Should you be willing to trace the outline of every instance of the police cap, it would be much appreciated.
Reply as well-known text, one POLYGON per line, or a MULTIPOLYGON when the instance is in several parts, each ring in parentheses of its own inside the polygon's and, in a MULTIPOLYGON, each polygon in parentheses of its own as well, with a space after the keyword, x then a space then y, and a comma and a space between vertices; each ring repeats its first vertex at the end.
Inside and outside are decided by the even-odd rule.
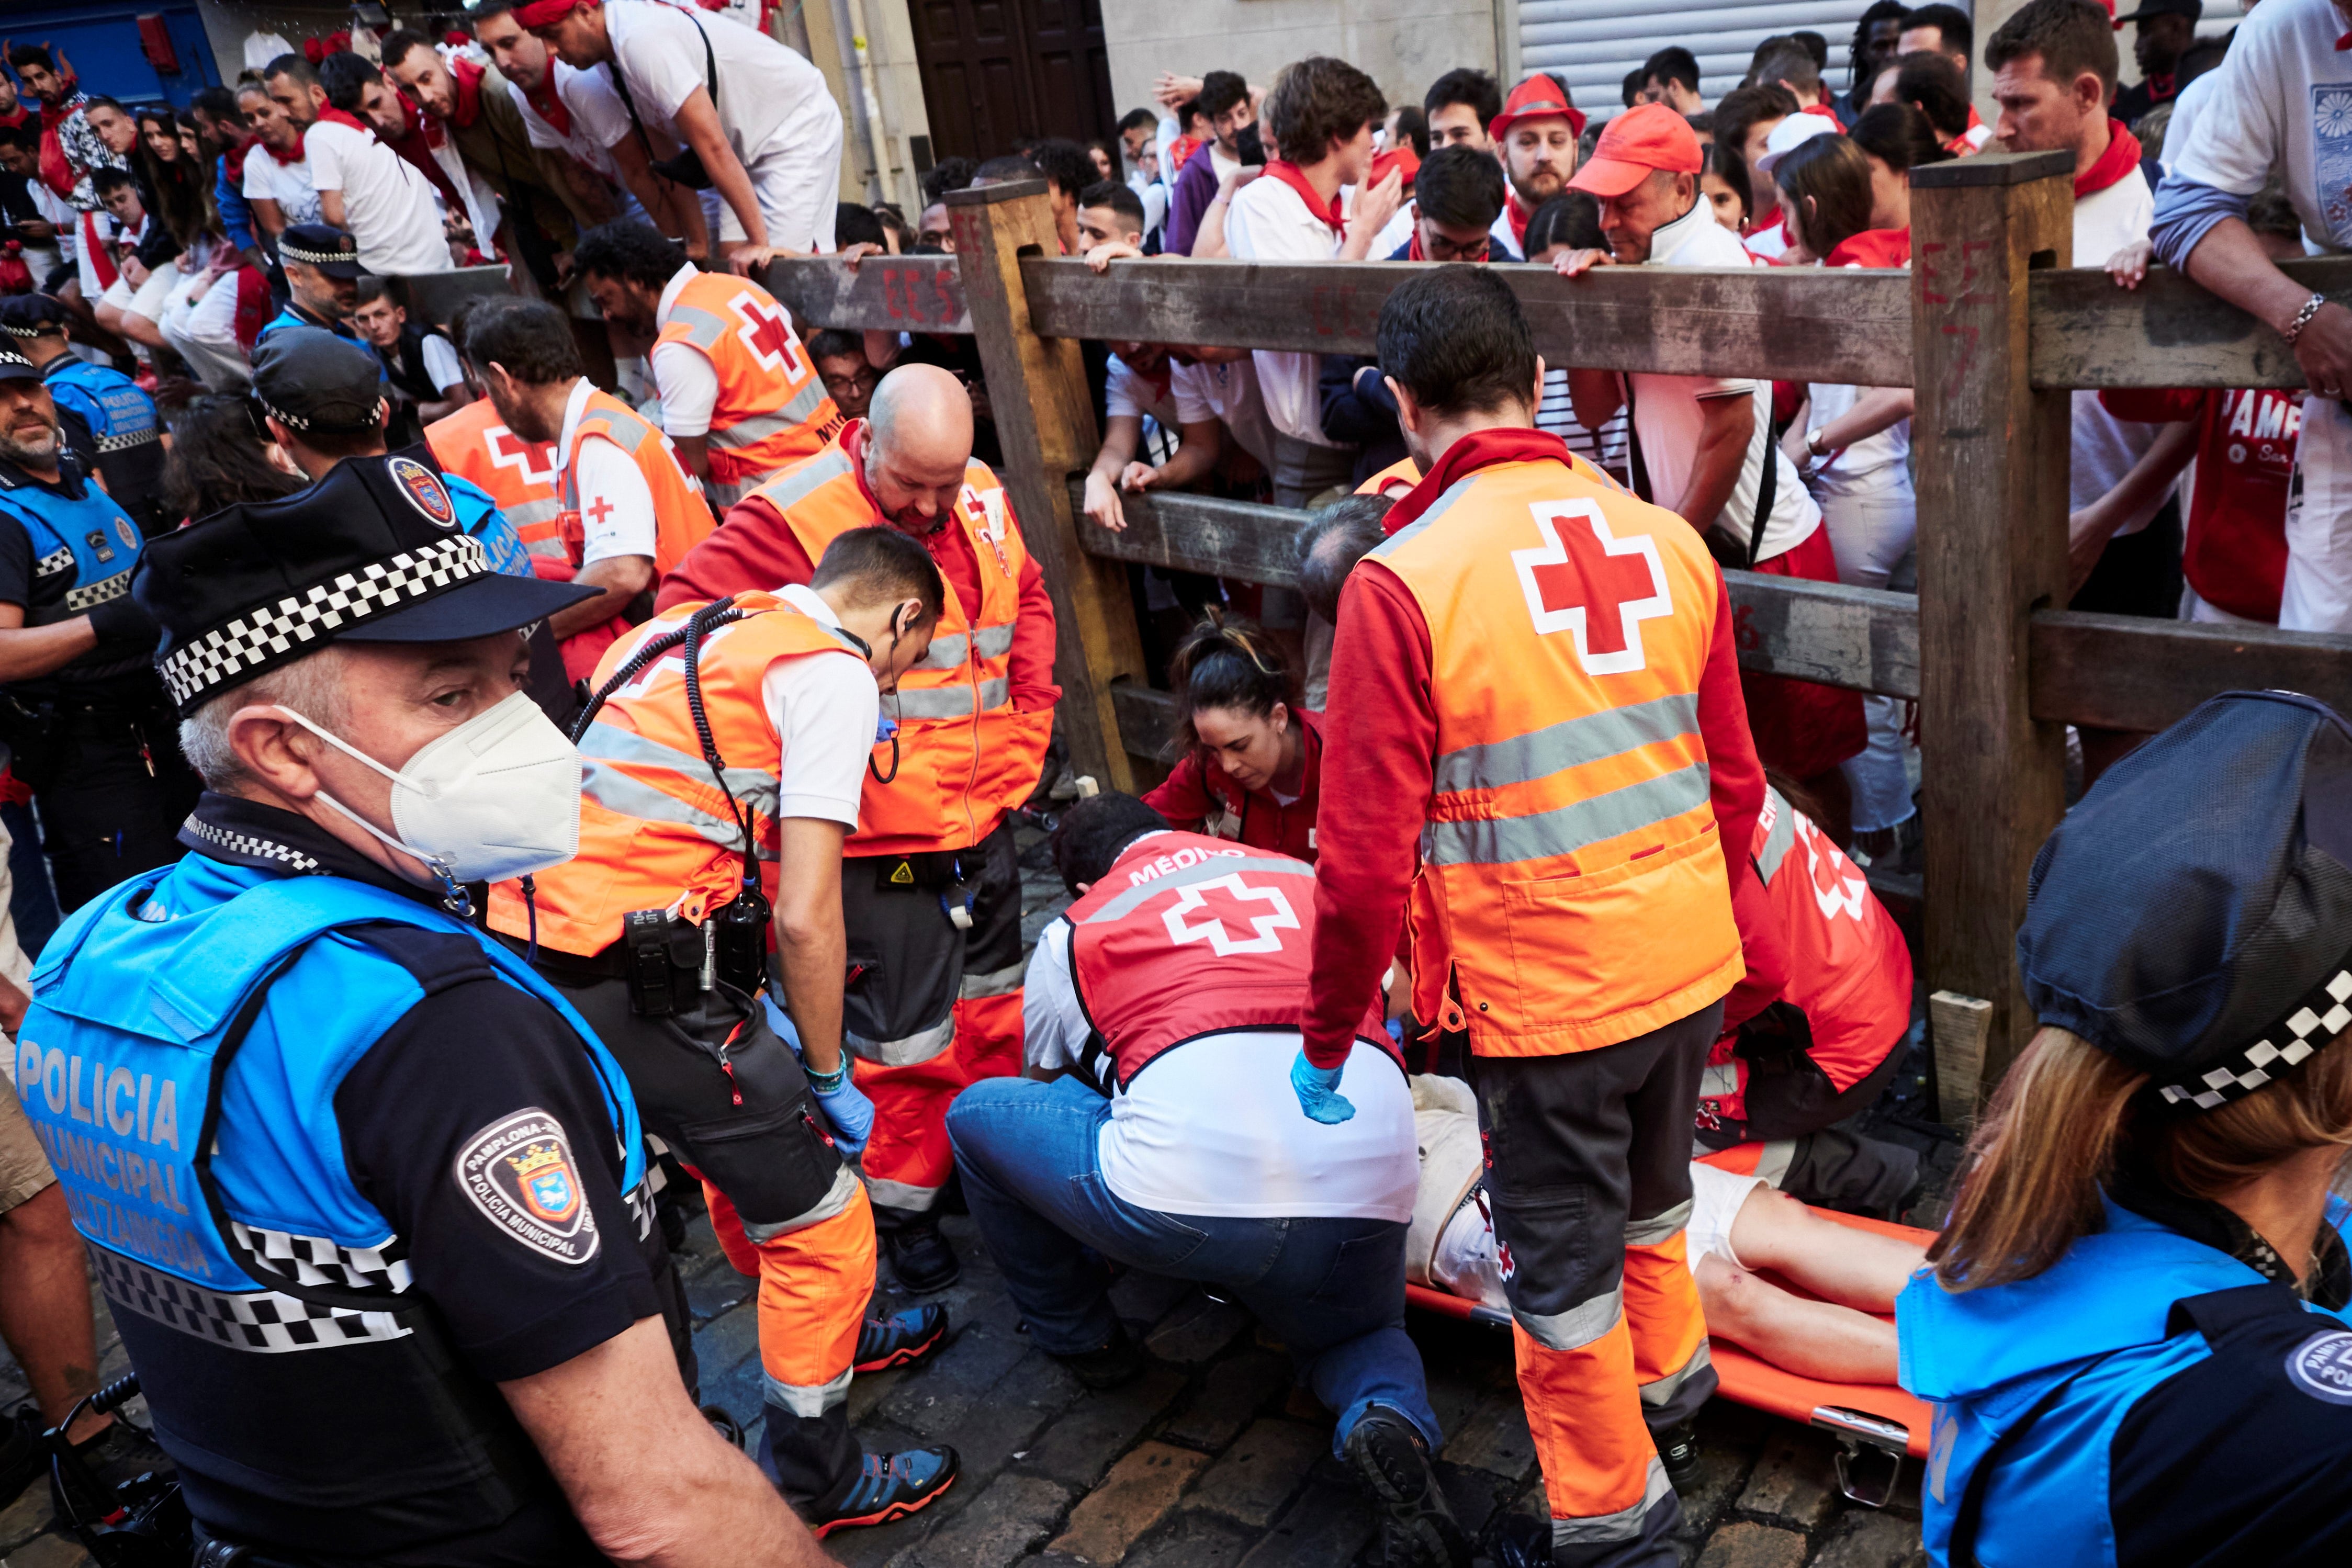
POLYGON ((157 664, 183 718, 217 694, 314 653, 334 639, 410 643, 458 641, 522 628, 596 593, 593 587, 497 573, 480 542, 464 531, 449 492, 434 467, 410 455, 346 458, 311 487, 281 499, 237 504, 145 544, 132 581, 132 597, 164 628, 157 664))
POLYGON ((2108 770, 2043 844, 2030 872, 2028 913, 2016 946, 2026 995, 2042 1023, 2064 1028, 2153 1079, 2152 1087, 2166 1104, 2205 1111, 2253 1092, 2352 1027, 2352 727, 2322 702, 2289 692, 2231 692, 2211 699, 2108 770))
POLYGON ((257 346, 252 361, 254 393, 265 411, 299 434, 352 434, 375 430, 382 423, 385 405, 380 363, 364 348, 331 332, 309 326, 288 326, 272 332, 257 346))
POLYGON ((28 293, 0 298, 0 330, 16 339, 64 335, 71 314, 60 300, 44 293, 28 293))
POLYGON ((321 223, 290 225, 278 236, 280 257, 302 263, 331 277, 355 278, 362 275, 355 240, 350 232, 321 223))
POLYGON ((43 380, 42 371, 34 366, 28 359, 11 343, 0 341, 0 380, 43 380))

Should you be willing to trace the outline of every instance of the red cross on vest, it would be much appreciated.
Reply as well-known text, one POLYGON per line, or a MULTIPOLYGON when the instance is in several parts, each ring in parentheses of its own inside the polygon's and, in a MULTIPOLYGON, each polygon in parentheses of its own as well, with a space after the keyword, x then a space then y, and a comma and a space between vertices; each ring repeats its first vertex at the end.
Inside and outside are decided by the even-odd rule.
POLYGON ((516 468, 524 483, 538 486, 552 486, 556 479, 552 444, 526 443, 503 424, 492 424, 485 433, 487 448, 494 466, 516 468), (544 467, 534 462, 535 455, 545 462, 544 467))
POLYGON ((747 291, 731 301, 734 308, 750 323, 737 333, 762 367, 772 371, 782 370, 797 376, 800 369, 794 354, 795 340, 779 308, 760 300, 747 291))
POLYGON ((1237 872, 1231 875, 1181 888, 1162 917, 1171 941, 1181 946, 1205 940, 1219 957, 1245 953, 1276 953, 1284 948, 1283 931, 1300 931, 1300 919, 1280 886, 1251 884, 1237 872))
POLYGON ((1532 504, 1530 509, 1541 545, 1512 552, 1512 559, 1537 632, 1569 632, 1587 674, 1622 674, 1646 667, 1640 622, 1671 615, 1673 608, 1667 580, 1655 541, 1648 533, 1615 534, 1601 508, 1589 499, 1532 504))

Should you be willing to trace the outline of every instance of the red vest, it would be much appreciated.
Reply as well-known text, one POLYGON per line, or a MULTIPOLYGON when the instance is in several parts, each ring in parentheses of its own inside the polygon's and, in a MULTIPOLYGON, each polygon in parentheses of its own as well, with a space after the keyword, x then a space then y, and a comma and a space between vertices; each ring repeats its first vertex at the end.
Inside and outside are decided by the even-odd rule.
MULTIPOLYGON (((1201 835, 1173 831, 1150 835, 1130 845, 1100 881, 1069 908, 1072 976, 1078 998, 1108 1061, 1108 1069, 1092 1046, 1080 1070, 1108 1093, 1111 1073, 1123 1090, 1150 1061, 1191 1040, 1239 1030, 1297 1030, 1306 1003, 1315 922, 1313 868, 1298 861, 1201 835)), ((1397 1058, 1377 997, 1371 998, 1356 1033, 1397 1058)))

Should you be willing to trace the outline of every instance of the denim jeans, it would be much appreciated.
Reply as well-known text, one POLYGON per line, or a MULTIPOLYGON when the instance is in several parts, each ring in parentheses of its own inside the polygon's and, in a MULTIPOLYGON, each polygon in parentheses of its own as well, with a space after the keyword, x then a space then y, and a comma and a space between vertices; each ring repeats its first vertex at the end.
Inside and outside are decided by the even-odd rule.
POLYGON ((972 1215, 1038 1346, 1049 1354, 1076 1354, 1108 1344, 1118 1327, 1103 1270, 1087 1249, 1148 1272, 1200 1282, 1244 1304, 1292 1351, 1300 1381, 1339 1415, 1334 1454, 1370 1406, 1383 1406, 1412 1422, 1434 1451, 1443 1442, 1417 1349, 1403 1331, 1405 1223, 1359 1218, 1246 1218, 1173 1215, 1130 1205, 1110 1191, 1098 1170, 1098 1134, 1111 1117, 1110 1103, 1074 1076, 1048 1082, 997 1078, 965 1088, 948 1112, 947 1127, 972 1215))

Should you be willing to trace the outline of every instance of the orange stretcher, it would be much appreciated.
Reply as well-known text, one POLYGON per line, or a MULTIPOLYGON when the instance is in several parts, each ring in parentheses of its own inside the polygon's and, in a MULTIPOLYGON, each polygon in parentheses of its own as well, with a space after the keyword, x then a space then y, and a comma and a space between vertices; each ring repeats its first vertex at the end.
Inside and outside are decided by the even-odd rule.
MULTIPOLYGON (((1710 1361, 1719 1378, 1718 1394, 1742 1405, 1831 1431, 1840 1437, 1839 1478, 1847 1493, 1861 1501, 1877 1503, 1891 1494, 1901 1455, 1927 1456, 1931 1427, 1931 1407, 1894 1385, 1838 1384, 1806 1377, 1772 1365, 1727 1340, 1710 1341, 1710 1361), (1865 1449, 1883 1457, 1873 1463, 1865 1449)), ((1425 1286, 1407 1283, 1408 1303, 1441 1314, 1509 1330, 1509 1312, 1425 1286)), ((1933 1232, 1823 1209, 1814 1210, 1828 1220, 1927 1245, 1933 1232)), ((1807 1294, 1787 1281, 1769 1275, 1785 1288, 1807 1294)))

